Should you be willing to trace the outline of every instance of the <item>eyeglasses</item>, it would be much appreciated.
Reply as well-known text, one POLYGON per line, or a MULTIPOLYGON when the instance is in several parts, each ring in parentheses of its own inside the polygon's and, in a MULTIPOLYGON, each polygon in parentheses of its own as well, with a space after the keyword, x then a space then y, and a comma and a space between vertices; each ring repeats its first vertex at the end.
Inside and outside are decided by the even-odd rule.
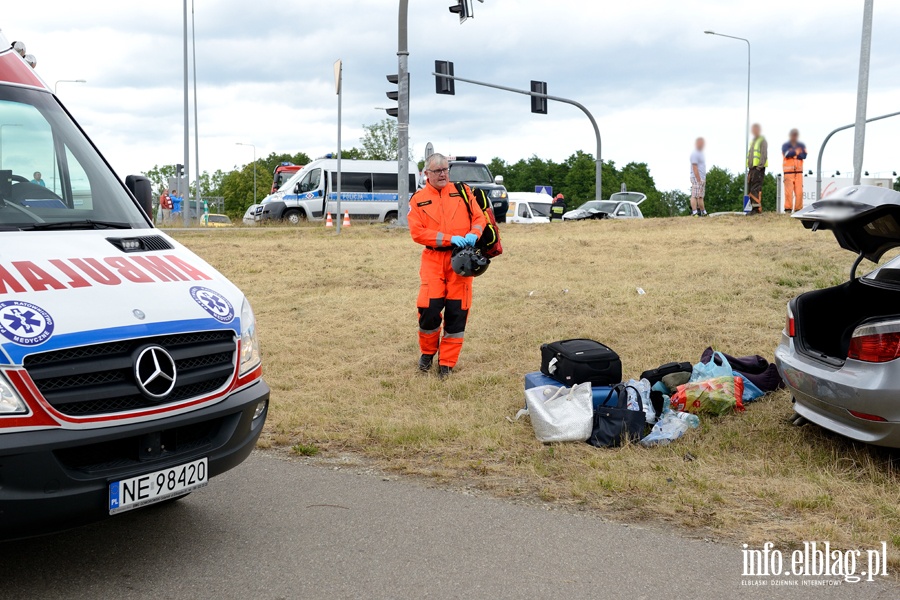
POLYGON ((444 168, 440 169, 436 169, 428 170, 428 172, 438 175, 445 174, 449 172, 449 168, 444 168))

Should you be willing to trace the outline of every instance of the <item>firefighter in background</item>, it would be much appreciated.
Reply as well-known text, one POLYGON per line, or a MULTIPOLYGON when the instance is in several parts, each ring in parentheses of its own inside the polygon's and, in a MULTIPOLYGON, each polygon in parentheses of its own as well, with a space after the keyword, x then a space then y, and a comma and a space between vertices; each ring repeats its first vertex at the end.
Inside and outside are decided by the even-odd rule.
POLYGON ((799 141, 799 133, 797 129, 792 129, 789 133, 789 141, 782 145, 784 182, 784 208, 787 213, 798 211, 803 208, 803 167, 804 161, 807 157, 807 151, 805 145, 799 141))
POLYGON ((464 199, 456 185, 449 183, 449 160, 441 154, 433 154, 427 158, 424 171, 427 179, 425 187, 414 194, 410 200, 408 222, 412 239, 425 247, 422 254, 420 269, 421 285, 417 300, 419 319, 419 340, 421 355, 418 364, 419 371, 427 372, 431 369, 435 355, 439 354, 439 374, 442 379, 449 376, 457 363, 461 351, 468 314, 471 305, 473 277, 461 277, 451 267, 452 248, 473 247, 487 226, 486 216, 478 207, 471 189, 463 184, 462 189, 468 198, 464 199))
POLYGON ((556 196, 551 205, 550 218, 551 221, 557 219, 561 220, 563 215, 566 211, 566 203, 564 197, 561 193, 556 196))
POLYGON ((758 123, 752 125, 751 130, 753 139, 748 150, 747 158, 748 176, 748 190, 751 206, 751 213, 762 214, 762 189, 768 164, 768 151, 767 142, 761 133, 761 127, 758 123))

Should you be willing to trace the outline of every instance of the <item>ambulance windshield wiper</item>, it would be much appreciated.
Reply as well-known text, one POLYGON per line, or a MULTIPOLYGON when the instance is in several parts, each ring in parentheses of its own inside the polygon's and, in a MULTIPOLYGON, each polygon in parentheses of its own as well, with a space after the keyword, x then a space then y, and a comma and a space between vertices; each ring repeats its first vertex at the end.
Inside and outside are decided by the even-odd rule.
POLYGON ((68 229, 133 229, 129 223, 102 221, 87 219, 82 220, 78 220, 55 222, 47 222, 35 224, 19 228, 22 230, 45 230, 68 229))

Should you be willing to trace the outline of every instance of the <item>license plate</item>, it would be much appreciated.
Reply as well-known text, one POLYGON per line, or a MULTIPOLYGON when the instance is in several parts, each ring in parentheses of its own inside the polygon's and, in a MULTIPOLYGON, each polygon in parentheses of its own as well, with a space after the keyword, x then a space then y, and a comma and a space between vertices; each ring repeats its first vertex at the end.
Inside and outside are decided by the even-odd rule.
POLYGON ((193 462, 161 470, 151 473, 115 482, 109 483, 109 513, 114 514, 130 510, 178 496, 207 485, 208 479, 208 461, 206 457, 193 462))

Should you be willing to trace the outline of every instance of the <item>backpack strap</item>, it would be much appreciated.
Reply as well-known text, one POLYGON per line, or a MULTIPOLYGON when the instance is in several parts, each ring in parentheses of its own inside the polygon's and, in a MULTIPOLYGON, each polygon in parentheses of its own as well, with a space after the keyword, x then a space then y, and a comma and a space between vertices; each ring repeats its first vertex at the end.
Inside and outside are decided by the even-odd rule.
POLYGON ((464 200, 470 220, 470 228, 472 224, 472 220, 473 216, 469 198, 467 191, 467 185, 461 182, 455 182, 454 184, 457 190, 464 200))

